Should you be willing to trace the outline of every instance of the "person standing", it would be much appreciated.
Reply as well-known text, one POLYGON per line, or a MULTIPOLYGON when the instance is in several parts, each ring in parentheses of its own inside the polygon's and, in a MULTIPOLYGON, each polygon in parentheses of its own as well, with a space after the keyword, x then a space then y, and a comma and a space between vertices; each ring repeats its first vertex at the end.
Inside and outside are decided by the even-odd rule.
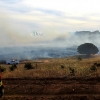
POLYGON ((4 94, 4 85, 1 78, 1 74, 0 76, 0 99, 4 94))

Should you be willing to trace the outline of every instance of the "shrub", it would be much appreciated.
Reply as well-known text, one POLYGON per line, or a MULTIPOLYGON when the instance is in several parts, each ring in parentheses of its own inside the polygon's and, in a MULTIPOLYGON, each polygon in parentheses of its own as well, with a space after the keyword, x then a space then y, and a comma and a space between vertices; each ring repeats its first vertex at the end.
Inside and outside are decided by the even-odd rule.
POLYGON ((83 59, 80 57, 78 57, 77 60, 80 61, 83 59))
POLYGON ((75 70, 73 68, 69 67, 70 73, 73 77, 75 74, 75 70))
POLYGON ((26 63, 24 66, 24 68, 29 69, 33 69, 33 67, 31 63, 26 63))
POLYGON ((14 64, 13 65, 9 67, 10 71, 12 71, 18 67, 16 66, 18 65, 14 64))
POLYGON ((0 66, 0 72, 2 72, 6 71, 6 68, 0 66))
POLYGON ((15 68, 12 66, 9 67, 10 71, 13 71, 15 68))
POLYGON ((62 69, 65 68, 65 67, 62 63, 61 66, 62 69))
POLYGON ((17 68, 17 65, 15 64, 11 65, 15 68, 17 68))
POLYGON ((90 68, 91 71, 97 71, 97 67, 94 65, 93 64, 90 68))

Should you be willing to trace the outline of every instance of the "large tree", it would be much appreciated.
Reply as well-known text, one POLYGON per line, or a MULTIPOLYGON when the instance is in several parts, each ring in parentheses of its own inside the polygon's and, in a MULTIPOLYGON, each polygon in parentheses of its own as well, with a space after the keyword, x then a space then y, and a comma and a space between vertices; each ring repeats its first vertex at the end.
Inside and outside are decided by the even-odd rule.
POLYGON ((83 43, 85 44, 81 44, 80 47, 79 45, 77 49, 80 54, 86 54, 88 56, 92 55, 90 54, 95 54, 99 52, 98 48, 93 44, 91 43, 83 43))

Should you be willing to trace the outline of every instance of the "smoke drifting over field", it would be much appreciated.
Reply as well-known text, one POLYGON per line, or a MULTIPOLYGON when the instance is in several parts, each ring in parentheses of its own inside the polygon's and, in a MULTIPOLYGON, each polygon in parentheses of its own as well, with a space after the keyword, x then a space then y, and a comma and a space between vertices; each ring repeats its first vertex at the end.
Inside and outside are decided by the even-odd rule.
POLYGON ((47 58, 60 57, 64 57, 73 55, 78 54, 77 52, 77 48, 79 45, 87 42, 88 43, 92 43, 98 47, 99 49, 100 45, 100 40, 99 42, 100 37, 100 33, 99 31, 91 32, 84 31, 66 34, 60 35, 62 34, 51 36, 54 38, 44 39, 46 38, 42 32, 42 35, 40 36, 34 36, 34 34, 30 33, 31 34, 30 37, 24 36, 23 37, 12 33, 13 34, 6 34, 6 30, 5 29, 5 34, 1 34, 0 43, 1 41, 0 54, 0 60, 17 59, 21 60, 22 59, 28 59, 43 58, 47 58), (36 41, 34 39, 32 41, 32 38, 34 38, 36 39, 36 41), (40 38, 39 42, 38 39, 38 38, 40 38), (42 41, 41 39, 42 36, 42 41), (44 36, 45 38, 43 38, 44 36), (15 39, 16 37, 16 41, 15 39), (6 42, 3 42, 4 41, 6 42))
POLYGON ((93 31, 100 28, 100 22, 99 24, 100 18, 100 13, 99 9, 100 7, 98 1, 99 0, 92 0, 90 4, 90 1, 70 0, 59 0, 58 2, 55 0, 47 0, 49 1, 43 0, 0 0, 0 51, 0 59, 14 59, 12 58, 20 59, 24 58, 25 59, 31 59, 39 57, 61 57, 70 55, 77 54, 77 50, 76 50, 79 45, 87 42, 91 42, 92 43, 98 47, 100 47, 100 43, 99 39, 100 37, 100 32, 96 31, 92 36, 90 32, 85 32, 86 34, 85 35, 81 35, 74 33, 75 31, 80 30, 88 30, 93 31), (95 34, 97 32, 99 34, 95 34))

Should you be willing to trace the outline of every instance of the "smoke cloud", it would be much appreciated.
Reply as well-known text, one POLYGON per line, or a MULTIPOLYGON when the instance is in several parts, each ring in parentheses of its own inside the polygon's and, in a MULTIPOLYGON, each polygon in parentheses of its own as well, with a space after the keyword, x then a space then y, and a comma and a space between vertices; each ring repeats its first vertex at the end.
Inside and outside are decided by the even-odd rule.
MULTIPOLYGON (((91 2, 86 2, 86 11, 82 12, 79 8, 82 6, 85 6, 79 0, 78 4, 79 2, 78 6, 76 1, 72 4, 71 0, 68 0, 68 5, 64 5, 64 1, 66 0, 60 0, 60 1, 57 5, 55 1, 51 0, 47 2, 44 1, 44 5, 40 5, 42 4, 40 0, 36 1, 30 0, 14 0, 12 3, 12 0, 6 1, 8 0, 0 0, 0 8, 1 6, 0 13, 0 53, 1 59, 13 59, 17 58, 18 59, 31 59, 39 57, 61 57, 67 55, 77 54, 77 47, 82 44, 88 42, 88 43, 92 43, 98 47, 99 48, 100 47, 100 43, 99 38, 100 40, 100 35, 96 35, 94 31, 94 35, 90 35, 91 32, 88 33, 83 35, 76 34, 75 31, 82 30, 89 30, 93 31, 97 29, 99 29, 100 25, 99 21, 100 19, 99 12, 98 8, 99 6, 94 7, 94 5, 90 5, 91 9, 87 9, 90 3, 91 2), (96 10, 98 14, 94 13, 94 9, 96 10), (53 6, 54 1, 56 5, 54 5, 53 6), (78 9, 79 9, 79 12, 76 12, 78 9), (63 4, 65 8, 62 7, 63 4), (70 8, 71 6, 72 10, 70 8), (73 12, 74 9, 75 12, 73 12)), ((99 4, 94 0, 93 4, 99 4)))

